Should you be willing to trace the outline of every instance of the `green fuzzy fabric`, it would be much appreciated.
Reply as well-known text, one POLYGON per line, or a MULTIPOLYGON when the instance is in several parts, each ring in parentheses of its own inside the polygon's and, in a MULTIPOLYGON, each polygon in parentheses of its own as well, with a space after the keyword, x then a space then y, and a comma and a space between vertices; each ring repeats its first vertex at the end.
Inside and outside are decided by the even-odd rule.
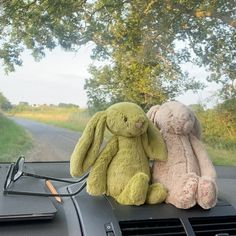
POLYGON ((105 111, 96 113, 91 119, 84 130, 83 134, 75 148, 71 157, 70 170, 72 176, 79 176, 92 167, 87 182, 87 189, 88 193, 94 196, 104 194, 111 196, 116 199, 119 203, 126 205, 140 205, 146 203, 152 204, 159 203, 165 200, 167 193, 165 188, 159 184, 150 185, 150 176, 149 159, 154 160, 159 160, 163 161, 167 159, 167 151, 163 140, 159 132, 152 123, 148 119, 143 111, 138 105, 131 103, 123 102, 111 106, 105 111), (100 146, 102 142, 105 126, 109 129, 113 136, 99 154, 100 146))

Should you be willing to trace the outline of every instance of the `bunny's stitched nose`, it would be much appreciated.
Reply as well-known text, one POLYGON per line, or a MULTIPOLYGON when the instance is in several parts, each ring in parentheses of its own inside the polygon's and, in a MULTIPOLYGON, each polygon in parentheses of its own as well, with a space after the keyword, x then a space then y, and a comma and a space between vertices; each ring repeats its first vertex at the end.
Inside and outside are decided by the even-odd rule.
POLYGON ((141 121, 139 121, 135 123, 135 127, 140 129, 143 125, 145 123, 141 121))

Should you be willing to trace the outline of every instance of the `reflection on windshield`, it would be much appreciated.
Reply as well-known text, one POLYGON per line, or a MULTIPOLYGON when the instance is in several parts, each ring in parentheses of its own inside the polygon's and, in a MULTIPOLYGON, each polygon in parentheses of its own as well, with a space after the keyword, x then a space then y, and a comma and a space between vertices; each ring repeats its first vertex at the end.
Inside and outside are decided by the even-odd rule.
POLYGON ((43 160, 69 160, 75 144, 88 121, 95 112, 105 109, 115 103, 125 101, 136 103, 147 112, 151 106, 173 100, 177 100, 189 106, 194 112, 202 125, 202 139, 213 162, 219 165, 236 165, 236 90, 233 85, 236 78, 236 63, 235 59, 236 49, 236 7, 234 1, 147 1, 134 0, 130 1, 74 1, 4 1, 0 5, 0 57, 2 65, 0 69, 0 134, 0 161, 13 161, 23 154, 28 161, 43 160))

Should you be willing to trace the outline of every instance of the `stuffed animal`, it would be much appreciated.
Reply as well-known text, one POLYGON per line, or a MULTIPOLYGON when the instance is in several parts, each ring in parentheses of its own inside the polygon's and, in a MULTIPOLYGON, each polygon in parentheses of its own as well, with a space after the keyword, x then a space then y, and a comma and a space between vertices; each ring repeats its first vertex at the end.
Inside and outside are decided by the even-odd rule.
POLYGON ((176 101, 169 101, 160 106, 158 105, 151 107, 147 114, 151 121, 159 128, 167 146, 168 156, 167 162, 155 162, 153 166, 153 172, 152 174, 153 182, 161 182, 168 190, 168 195, 165 202, 175 205, 176 207, 185 209, 193 207, 197 202, 202 208, 207 209, 212 208, 217 203, 217 197, 216 172, 212 163, 208 157, 203 145, 200 140, 200 124, 192 111, 186 106, 176 101))
POLYGON ((105 194, 114 198, 121 204, 128 205, 139 205, 145 203, 153 204, 163 202, 167 194, 166 190, 161 184, 157 183, 150 185, 150 175, 149 159, 165 161, 167 157, 166 147, 163 140, 158 130, 147 117, 143 110, 137 105, 133 103, 124 102, 112 105, 107 110, 96 113, 88 123, 72 154, 70 164, 70 172, 72 176, 79 176, 88 170, 92 166, 90 173, 87 180, 87 192, 91 195, 98 195, 105 194), (99 152, 103 137, 105 125, 113 135, 99 154, 99 152))

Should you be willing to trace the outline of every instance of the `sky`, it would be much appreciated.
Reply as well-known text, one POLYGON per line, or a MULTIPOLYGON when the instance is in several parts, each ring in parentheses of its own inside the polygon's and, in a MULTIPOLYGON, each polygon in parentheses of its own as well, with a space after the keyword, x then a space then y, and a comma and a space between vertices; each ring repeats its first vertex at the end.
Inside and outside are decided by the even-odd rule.
MULTIPOLYGON (((23 62, 23 66, 16 68, 16 71, 7 75, 5 74, 2 65, 0 68, 0 92, 13 104, 17 104, 20 102, 27 102, 30 104, 47 104, 72 103, 83 107, 87 107, 87 99, 86 92, 84 89, 85 79, 89 77, 88 68, 92 61, 90 57, 92 46, 88 45, 81 48, 77 53, 71 52, 66 52, 59 48, 46 52, 46 57, 38 62, 34 60, 29 51, 24 52, 22 56, 23 62)), ((208 98, 215 92, 216 88, 215 86, 209 86, 209 87, 201 91, 197 94, 193 94, 192 92, 188 92, 176 98, 178 100, 186 105, 200 103, 206 103, 208 98)), ((191 76, 196 76, 196 78, 204 81, 208 73, 202 69, 192 65, 187 64, 182 67, 189 72, 191 76)))

